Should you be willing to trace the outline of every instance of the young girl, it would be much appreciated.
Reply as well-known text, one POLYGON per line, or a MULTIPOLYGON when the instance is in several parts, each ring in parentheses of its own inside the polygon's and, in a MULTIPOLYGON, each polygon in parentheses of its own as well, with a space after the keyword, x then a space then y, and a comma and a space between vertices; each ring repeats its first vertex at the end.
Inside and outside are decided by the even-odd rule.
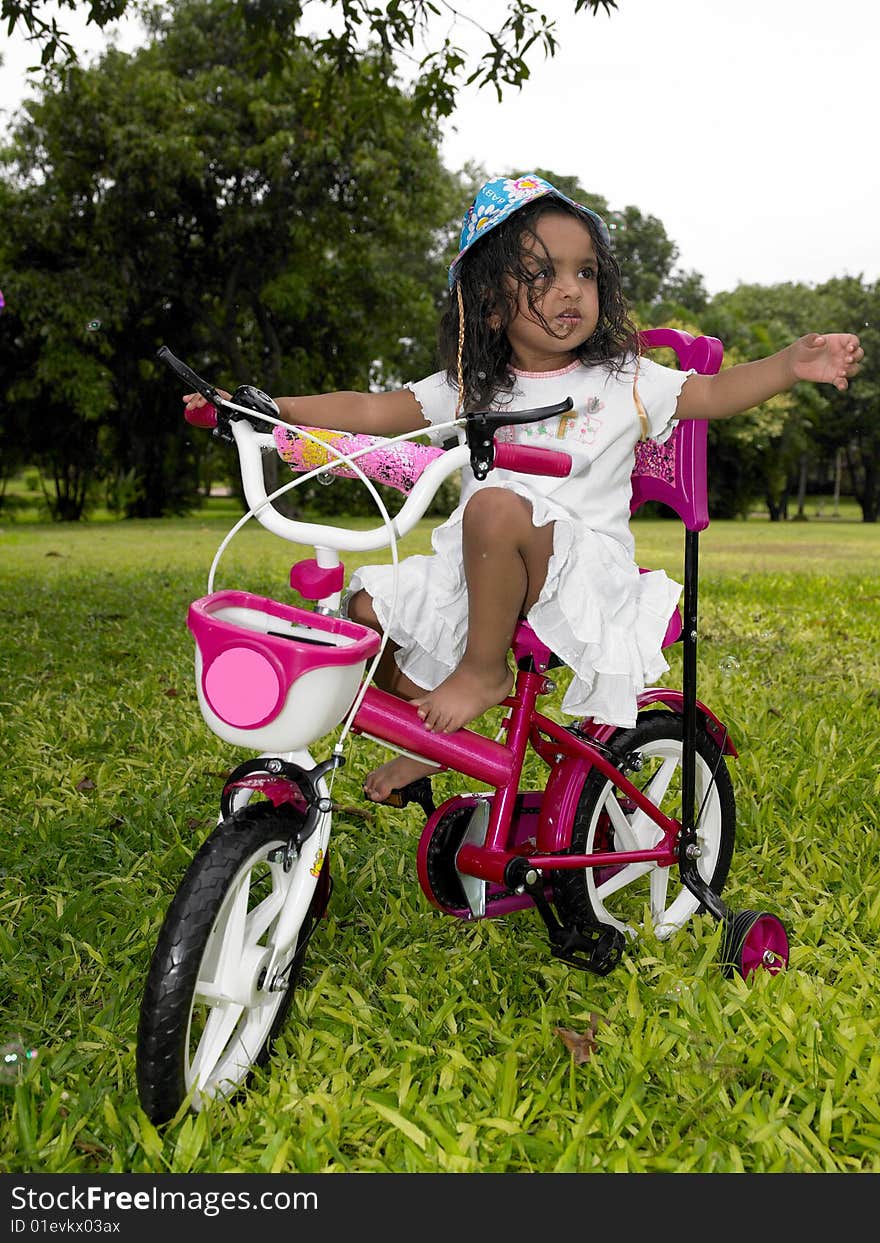
MULTIPOLYGON (((566 451, 573 458, 570 476, 559 480, 494 470, 481 482, 465 469, 460 505, 432 535, 433 556, 411 556, 399 565, 398 610, 390 617, 391 567, 363 567, 351 578, 350 618, 389 634, 376 684, 414 702, 427 730, 456 731, 505 699, 513 683, 507 654, 516 622, 524 615, 536 633, 574 672, 561 708, 572 715, 623 726, 635 724, 636 695, 668 668, 660 646, 682 589, 661 571, 639 574, 629 524, 630 479, 636 442, 647 437, 665 440, 678 419, 729 417, 759 404, 801 380, 829 383, 843 391, 864 354, 855 335, 810 333, 771 357, 706 376, 667 368, 639 356, 636 331, 629 317, 603 219, 535 175, 492 180, 481 188, 463 220, 459 253, 449 269, 450 301, 439 328, 442 371, 395 392, 339 393, 276 399, 283 419, 292 424, 390 436, 447 422, 466 410, 540 408, 573 397, 573 410, 557 419, 503 430, 500 436, 566 451)), ((379 803, 431 769, 402 755, 368 775, 364 793, 379 803)), ((199 394, 186 395, 189 410, 205 403, 199 394)))

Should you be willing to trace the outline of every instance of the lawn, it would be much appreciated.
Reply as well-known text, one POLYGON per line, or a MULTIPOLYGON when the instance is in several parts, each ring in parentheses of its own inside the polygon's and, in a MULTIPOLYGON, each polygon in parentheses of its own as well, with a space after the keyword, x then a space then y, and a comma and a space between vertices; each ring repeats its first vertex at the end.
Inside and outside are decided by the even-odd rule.
MULTIPOLYGON (((8 1065, 0 1091, 0 1169, 45 1172, 880 1172, 880 966, 876 952, 880 918, 878 715, 880 687, 880 529, 847 518, 713 523, 701 539, 700 694, 730 729, 740 755, 731 764, 738 809, 737 847, 724 897, 734 909, 767 909, 783 918, 791 939, 791 966, 782 974, 726 979, 718 969, 719 928, 708 916, 695 919, 669 943, 643 937, 608 977, 589 976, 550 958, 540 920, 532 913, 463 925, 435 911, 419 889, 414 868, 421 813, 364 806, 359 794, 363 775, 386 755, 366 740, 355 743, 335 787, 334 890, 328 916, 309 949, 304 982, 270 1064, 245 1096, 156 1130, 138 1108, 133 1049, 141 990, 164 911, 192 854, 213 826, 223 775, 244 757, 206 731, 196 705, 186 607, 205 590, 210 559, 236 516, 232 508, 187 519, 64 527, 21 521, 0 530, 3 631, 0 734, 7 773, 0 796, 6 837, 0 872, 0 1043, 35 1051, 21 1072, 8 1065), (556 1029, 596 1033, 592 1057, 578 1063, 556 1029)), ((293 552, 251 524, 237 536, 219 564, 216 584, 282 594, 293 552)), ((641 563, 680 571, 680 528, 670 521, 639 520, 635 525, 641 563)), ((429 528, 423 523, 401 551, 426 551, 429 528)), ((665 681, 680 686, 678 649, 665 681)))

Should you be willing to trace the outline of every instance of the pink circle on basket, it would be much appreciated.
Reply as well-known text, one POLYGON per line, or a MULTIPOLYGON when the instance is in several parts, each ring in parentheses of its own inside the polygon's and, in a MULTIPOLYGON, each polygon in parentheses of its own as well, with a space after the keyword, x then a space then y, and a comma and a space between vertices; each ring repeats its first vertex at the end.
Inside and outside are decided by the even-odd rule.
POLYGON ((231 647, 219 654, 209 667, 204 678, 204 691, 209 704, 219 717, 231 725, 244 728, 251 727, 268 719, 273 713, 279 701, 281 685, 274 667, 261 653, 245 647, 231 647))

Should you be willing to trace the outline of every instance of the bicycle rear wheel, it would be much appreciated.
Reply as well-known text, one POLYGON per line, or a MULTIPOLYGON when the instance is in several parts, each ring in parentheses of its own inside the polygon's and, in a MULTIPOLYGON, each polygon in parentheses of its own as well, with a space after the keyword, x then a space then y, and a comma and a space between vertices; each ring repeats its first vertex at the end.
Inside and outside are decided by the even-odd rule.
POLYGON ((136 1053, 138 1091, 142 1107, 154 1124, 170 1120, 191 1093, 191 1108, 198 1112, 212 1097, 228 1097, 246 1085, 255 1068, 264 1064, 291 1004, 298 983, 309 937, 325 906, 329 883, 328 858, 318 853, 312 838, 303 855, 289 849, 304 819, 294 807, 261 802, 238 809, 215 829, 193 860, 167 912, 150 967, 142 999, 136 1053), (269 980, 268 971, 282 910, 292 903, 302 908, 295 944, 269 980))
MULTIPOLYGON (((561 914, 570 919, 585 919, 611 925, 633 938, 646 916, 659 940, 668 938, 702 907, 700 901, 682 884, 677 866, 661 867, 649 862, 554 873, 554 895, 561 914)), ((698 862, 699 873, 718 894, 727 878, 734 850, 736 811, 732 784, 723 756, 707 733, 698 729, 696 740, 695 809, 698 813, 697 837, 702 853, 698 862)), ((575 813, 569 854, 652 848, 661 838, 661 829, 646 815, 637 809, 605 775, 594 769, 586 778, 575 813)), ((683 730, 681 716, 667 711, 644 712, 633 729, 619 731, 610 744, 619 757, 637 754, 641 757, 641 770, 627 772, 628 777, 670 817, 681 818, 681 767, 683 730)))

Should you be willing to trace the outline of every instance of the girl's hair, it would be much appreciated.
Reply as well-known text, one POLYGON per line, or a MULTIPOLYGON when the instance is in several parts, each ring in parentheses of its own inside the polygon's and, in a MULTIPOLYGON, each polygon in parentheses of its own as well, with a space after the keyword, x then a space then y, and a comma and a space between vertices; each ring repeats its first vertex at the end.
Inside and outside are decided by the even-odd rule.
POLYGON ((525 288, 530 313, 551 332, 540 310, 540 292, 535 287, 534 277, 526 265, 526 240, 541 248, 535 230, 541 216, 552 211, 574 217, 589 229, 598 263, 599 318, 593 334, 574 353, 585 364, 601 363, 619 371, 629 354, 637 353, 638 334, 622 293, 619 268, 613 254, 590 217, 561 200, 544 198, 527 205, 487 234, 460 259, 456 283, 439 327, 439 356, 451 384, 459 387, 459 407, 464 412, 486 409, 514 387, 514 378, 510 371, 511 351, 506 330, 516 312, 518 289, 525 288))

